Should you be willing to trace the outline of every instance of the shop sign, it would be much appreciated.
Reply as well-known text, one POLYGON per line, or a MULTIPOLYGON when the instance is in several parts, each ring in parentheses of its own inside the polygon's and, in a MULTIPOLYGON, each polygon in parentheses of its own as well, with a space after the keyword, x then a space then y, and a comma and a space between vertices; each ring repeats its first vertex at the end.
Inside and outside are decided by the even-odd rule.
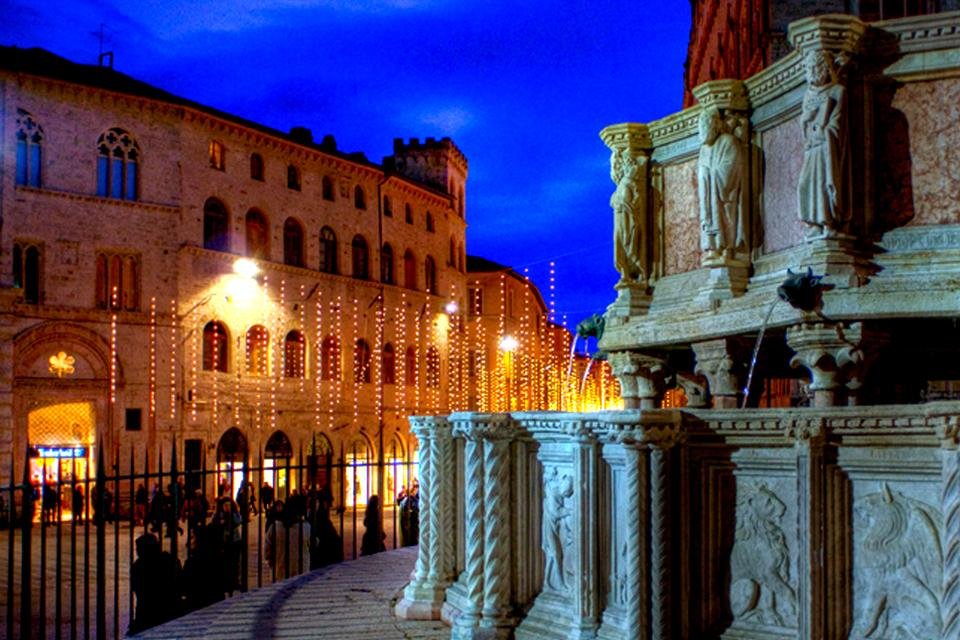
POLYGON ((29 457, 70 459, 75 458, 86 458, 86 447, 56 446, 36 446, 31 448, 29 457))

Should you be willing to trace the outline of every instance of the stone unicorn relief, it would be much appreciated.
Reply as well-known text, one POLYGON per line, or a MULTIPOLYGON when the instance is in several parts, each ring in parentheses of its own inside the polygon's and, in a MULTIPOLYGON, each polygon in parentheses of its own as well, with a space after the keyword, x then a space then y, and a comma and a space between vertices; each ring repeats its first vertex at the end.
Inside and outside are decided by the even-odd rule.
POLYGON ((941 637, 941 597, 943 564, 940 534, 942 517, 934 507, 891 490, 884 482, 880 492, 865 495, 854 503, 854 566, 855 622, 849 639, 906 640, 922 640, 941 637))
POLYGON ((783 527, 786 506, 766 484, 742 482, 738 486, 735 541, 731 553, 730 566, 731 572, 730 603, 735 622, 745 622, 784 627, 796 625, 797 607, 796 593, 790 582, 790 551, 783 527))

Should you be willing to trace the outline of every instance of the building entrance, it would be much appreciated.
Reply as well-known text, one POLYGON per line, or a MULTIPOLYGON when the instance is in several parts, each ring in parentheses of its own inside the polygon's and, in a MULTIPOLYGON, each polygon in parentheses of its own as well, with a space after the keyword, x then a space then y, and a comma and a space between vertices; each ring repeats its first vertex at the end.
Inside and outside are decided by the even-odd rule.
POLYGON ((41 514, 45 514, 49 522, 57 516, 65 520, 74 518, 74 506, 80 511, 78 517, 87 517, 89 509, 89 501, 83 493, 82 483, 95 472, 94 451, 96 431, 93 402, 73 402, 56 404, 32 410, 28 415, 29 461, 29 475, 35 489, 35 495, 39 502, 35 518, 39 521, 41 514))

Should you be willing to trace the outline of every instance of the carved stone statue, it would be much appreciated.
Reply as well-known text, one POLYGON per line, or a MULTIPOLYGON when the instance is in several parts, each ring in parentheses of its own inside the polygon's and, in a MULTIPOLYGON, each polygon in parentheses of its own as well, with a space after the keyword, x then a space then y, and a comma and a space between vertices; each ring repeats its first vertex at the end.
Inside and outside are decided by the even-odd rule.
POLYGON ((647 161, 645 157, 633 157, 625 150, 614 150, 611 159, 611 177, 617 186, 609 201, 614 211, 614 251, 615 265, 621 276, 621 282, 634 283, 642 283, 645 279, 645 260, 646 254, 644 246, 646 198, 645 187, 640 177, 641 165, 647 161))
POLYGON ((738 485, 735 540, 731 555, 730 605, 736 620, 785 627, 796 623, 797 604, 796 593, 790 583, 788 543, 782 525, 787 506, 762 482, 757 484, 743 483, 738 485))
POLYGON ((544 577, 544 584, 554 591, 565 592, 568 588, 565 566, 565 552, 572 544, 572 510, 568 502, 573 494, 573 483, 569 475, 561 475, 555 467, 551 475, 544 479, 543 515, 542 528, 542 546, 545 554, 544 577))
POLYGON ((806 55, 804 64, 808 85, 803 101, 801 119, 804 142, 804 153, 798 187, 799 214, 802 221, 814 226, 814 231, 829 235, 843 231, 849 217, 845 195, 848 160, 848 133, 846 109, 846 88, 839 82, 830 52, 815 49, 806 55))
POLYGON ((701 245, 705 258, 729 257, 746 248, 746 225, 742 194, 745 183, 746 165, 743 144, 727 127, 716 106, 704 109, 700 116, 699 127, 701 145, 698 166, 698 179, 701 234, 701 245))
POLYGON ((854 504, 855 544, 855 580, 854 593, 858 594, 855 606, 855 623, 850 635, 851 639, 895 639, 916 640, 941 637, 941 597, 943 562, 941 550, 939 513, 932 507, 893 491, 884 483, 881 491, 864 496, 854 504))

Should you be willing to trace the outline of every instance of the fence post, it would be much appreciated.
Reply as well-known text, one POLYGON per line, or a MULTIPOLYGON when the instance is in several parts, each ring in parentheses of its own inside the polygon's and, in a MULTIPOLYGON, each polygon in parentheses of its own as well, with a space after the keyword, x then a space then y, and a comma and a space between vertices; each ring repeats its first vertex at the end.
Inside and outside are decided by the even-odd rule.
POLYGON ((95 515, 96 537, 96 573, 97 577, 96 594, 96 634, 97 640, 106 640, 106 530, 106 502, 105 498, 106 480, 106 475, 104 463, 104 454, 102 444, 99 444, 97 455, 97 468, 95 484, 95 515))
MULTIPOLYGON (((32 557, 31 546, 32 536, 31 532, 34 503, 33 487, 30 481, 30 449, 28 444, 26 449, 25 464, 23 474, 23 490, 21 524, 21 593, 20 626, 22 640, 31 640, 31 620, 32 610, 31 577, 32 557)), ((12 592, 7 597, 12 597, 12 592)))

